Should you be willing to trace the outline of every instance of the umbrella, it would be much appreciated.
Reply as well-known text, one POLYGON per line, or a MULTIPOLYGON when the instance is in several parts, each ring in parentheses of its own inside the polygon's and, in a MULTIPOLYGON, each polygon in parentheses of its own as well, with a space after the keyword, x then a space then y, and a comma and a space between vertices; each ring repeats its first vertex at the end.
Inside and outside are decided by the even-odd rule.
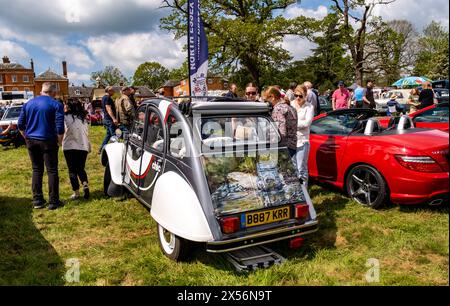
POLYGON ((423 84, 425 82, 432 82, 432 80, 428 78, 424 77, 418 77, 413 76, 409 77, 406 77, 399 80, 393 84, 391 85, 394 86, 398 87, 411 86, 419 86, 423 84))

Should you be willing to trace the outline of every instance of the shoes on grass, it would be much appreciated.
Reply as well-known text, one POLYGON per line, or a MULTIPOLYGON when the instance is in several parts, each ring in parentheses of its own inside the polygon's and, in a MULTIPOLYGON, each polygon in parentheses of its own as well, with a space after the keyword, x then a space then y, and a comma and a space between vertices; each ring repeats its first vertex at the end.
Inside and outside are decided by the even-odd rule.
POLYGON ((64 203, 61 201, 57 202, 59 203, 50 203, 49 207, 48 208, 50 211, 55 210, 64 206, 64 203))
POLYGON ((90 195, 90 192, 89 187, 87 182, 83 184, 84 199, 87 199, 85 200, 89 199, 90 195))

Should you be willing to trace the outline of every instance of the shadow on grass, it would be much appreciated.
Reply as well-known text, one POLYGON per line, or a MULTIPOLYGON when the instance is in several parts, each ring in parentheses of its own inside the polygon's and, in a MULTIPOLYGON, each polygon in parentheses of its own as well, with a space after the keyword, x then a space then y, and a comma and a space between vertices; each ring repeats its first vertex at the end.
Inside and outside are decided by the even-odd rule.
POLYGON ((0 196, 0 285, 62 285, 65 283, 63 279, 65 272, 64 264, 54 248, 43 236, 40 231, 35 225, 32 218, 32 208, 30 199, 18 198, 0 196))
POLYGON ((442 204, 438 206, 422 205, 400 205, 399 208, 400 211, 406 213, 416 213, 422 211, 429 211, 444 214, 449 214, 449 203, 447 202, 442 204))

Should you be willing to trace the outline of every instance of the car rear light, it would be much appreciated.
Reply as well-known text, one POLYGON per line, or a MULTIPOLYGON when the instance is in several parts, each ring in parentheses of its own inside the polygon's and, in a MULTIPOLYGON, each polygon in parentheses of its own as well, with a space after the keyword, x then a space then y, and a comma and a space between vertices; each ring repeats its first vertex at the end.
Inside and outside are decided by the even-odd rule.
POLYGON ((295 206, 295 218, 298 219, 304 219, 308 217, 309 217, 309 206, 306 204, 300 204, 295 206))
POLYGON ((295 238, 289 241, 289 247, 292 249, 297 249, 301 247, 302 245, 303 247, 304 242, 304 238, 295 238))
POLYGON ((442 168, 435 160, 428 156, 413 156, 395 155, 397 161, 404 167, 410 170, 420 172, 428 173, 432 173, 445 172, 442 168))
POLYGON ((225 217, 220 220, 221 225, 223 233, 228 234, 234 233, 240 230, 240 219, 237 217, 225 217))

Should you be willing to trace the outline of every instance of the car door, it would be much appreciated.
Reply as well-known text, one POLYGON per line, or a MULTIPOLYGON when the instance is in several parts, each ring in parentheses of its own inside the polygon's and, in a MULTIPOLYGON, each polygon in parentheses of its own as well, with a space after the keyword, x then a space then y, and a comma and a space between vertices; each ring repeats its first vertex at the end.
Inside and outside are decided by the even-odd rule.
POLYGON ((144 105, 138 108, 133 124, 132 129, 126 144, 126 156, 124 160, 124 181, 135 194, 139 196, 139 190, 141 175, 141 168, 143 155, 144 151, 145 131, 145 122, 147 106, 144 105))
POLYGON ((311 176, 323 180, 331 182, 336 182, 338 175, 342 169, 340 165, 346 150, 348 135, 353 129, 354 122, 349 122, 347 115, 329 115, 314 121, 311 128, 310 142, 309 171, 311 176))
POLYGON ((166 126, 164 122, 164 118, 160 112, 159 109, 153 106, 149 105, 147 109, 147 116, 145 130, 144 151, 142 156, 141 169, 139 177, 139 194, 142 201, 150 207, 155 185, 158 179, 164 172, 166 161, 167 146, 166 143, 168 138, 166 126))

